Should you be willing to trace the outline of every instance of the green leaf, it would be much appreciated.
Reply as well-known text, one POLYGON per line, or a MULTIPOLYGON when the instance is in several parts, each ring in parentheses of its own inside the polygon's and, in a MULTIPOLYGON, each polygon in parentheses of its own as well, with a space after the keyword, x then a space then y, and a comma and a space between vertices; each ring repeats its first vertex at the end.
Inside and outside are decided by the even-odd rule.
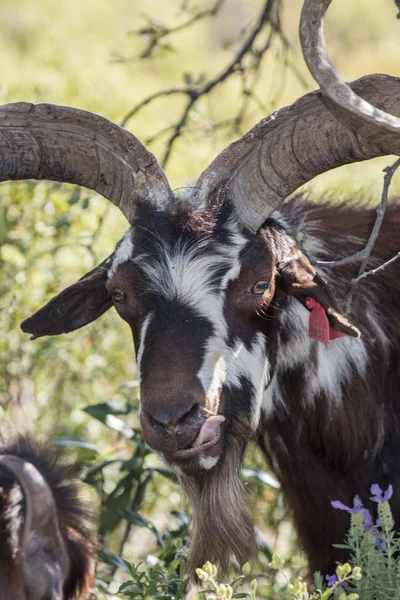
POLYGON ((273 476, 266 472, 261 470, 254 470, 246 468, 242 470, 242 472, 244 477, 248 478, 252 478, 257 480, 275 489, 280 489, 280 484, 273 476))
POLYGON ((103 548, 99 554, 100 559, 105 563, 118 568, 129 574, 130 574, 129 568, 127 566, 125 561, 117 554, 111 552, 103 548))
POLYGON ((132 438, 135 433, 133 429, 126 424, 120 419, 115 416, 108 409, 108 404, 101 404, 99 405, 89 406, 83 409, 83 411, 107 426, 109 428, 116 431, 121 434, 128 438, 132 438))
POLYGON ((324 580, 322 575, 320 571, 314 573, 313 579, 315 587, 318 590, 323 590, 323 589, 325 586, 324 580))
POLYGON ((127 510, 121 510, 120 515, 124 518, 130 523, 139 527, 143 527, 148 529, 154 533, 156 537, 158 543, 162 548, 165 545, 161 534, 153 524, 147 519, 135 511, 127 510))
POLYGON ((134 483, 131 474, 129 474, 121 480, 120 480, 111 494, 106 498, 100 520, 100 533, 103 534, 113 531, 120 521, 121 511, 127 508, 131 502, 132 491, 134 483))
POLYGON ((117 415, 127 415, 131 413, 138 413, 138 408, 132 404, 126 402, 111 401, 105 402, 87 406, 81 410, 96 418, 100 418, 108 414, 117 415))
POLYGON ((80 448, 92 451, 98 454, 99 452, 95 445, 89 442, 81 440, 75 440, 68 438, 55 438, 54 442, 56 446, 60 446, 76 448, 80 448))

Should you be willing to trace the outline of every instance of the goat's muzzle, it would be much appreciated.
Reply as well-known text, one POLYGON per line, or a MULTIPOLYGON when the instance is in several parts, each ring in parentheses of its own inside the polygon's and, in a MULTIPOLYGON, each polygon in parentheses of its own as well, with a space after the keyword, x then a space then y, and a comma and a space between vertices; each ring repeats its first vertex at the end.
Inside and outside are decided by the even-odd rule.
POLYGON ((190 410, 183 410, 168 417, 166 413, 152 412, 142 408, 141 417, 142 428, 146 442, 155 450, 160 453, 166 462, 172 466, 179 469, 187 475, 195 474, 200 470, 212 468, 217 463, 221 453, 222 437, 221 424, 225 421, 225 417, 221 415, 212 415, 207 417, 202 407, 197 403, 191 405, 190 410))

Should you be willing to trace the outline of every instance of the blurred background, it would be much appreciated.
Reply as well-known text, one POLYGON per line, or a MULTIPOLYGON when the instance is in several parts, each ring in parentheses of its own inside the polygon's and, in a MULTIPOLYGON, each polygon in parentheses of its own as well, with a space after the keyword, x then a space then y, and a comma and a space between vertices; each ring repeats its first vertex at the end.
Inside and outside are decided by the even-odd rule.
MULTIPOLYGON (((260 0, 197 1, 193 0, 58 0, 0 0, 0 38, 1 58, 0 103, 21 101, 54 103, 91 110, 125 126, 150 148, 164 165, 173 189, 194 181, 218 152, 265 116, 316 87, 302 60, 297 33, 301 0, 276 1, 260 35, 230 77, 222 77, 256 27, 265 3, 260 0), (199 97, 179 129, 189 99, 185 93, 164 94, 131 113, 139 103, 157 92, 179 88, 202 89, 213 81, 210 92, 199 97)), ((0 415, 20 427, 66 446, 73 460, 85 460, 80 476, 93 486, 93 500, 101 512, 101 532, 105 550, 99 574, 99 593, 110 594, 125 575, 121 555, 133 562, 162 559, 167 566, 184 551, 188 520, 186 506, 173 479, 144 444, 138 428, 138 400, 133 348, 129 328, 112 309, 94 323, 68 336, 31 341, 19 329, 20 322, 106 257, 127 228, 123 217, 100 196, 74 186, 51 183, 20 182, 0 184, 0 415)), ((326 38, 331 58, 342 78, 350 80, 375 71, 400 76, 400 25, 394 0, 334 0, 326 20, 326 38)), ((277 547, 288 559, 288 568, 301 572, 304 567, 285 507, 274 479, 256 449, 250 448, 245 472, 252 510, 263 542, 256 571, 265 571, 271 548, 277 547)), ((358 197, 378 203, 382 186, 382 168, 391 162, 388 158, 342 168, 317 178, 307 186, 315 196, 358 197)), ((262 582, 260 598, 278 597, 283 582, 274 576, 262 582)), ((391 189, 400 189, 399 177, 391 189)))

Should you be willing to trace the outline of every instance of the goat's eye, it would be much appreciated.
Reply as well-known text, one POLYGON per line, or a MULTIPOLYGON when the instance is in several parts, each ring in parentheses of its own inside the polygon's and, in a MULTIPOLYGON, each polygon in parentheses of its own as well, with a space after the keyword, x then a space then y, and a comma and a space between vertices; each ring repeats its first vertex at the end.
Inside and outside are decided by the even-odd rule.
POLYGON ((121 302, 126 297, 125 293, 121 290, 117 288, 114 288, 111 292, 111 294, 113 301, 117 302, 121 302))
POLYGON ((269 286, 269 282, 265 281, 258 281, 251 289, 252 294, 261 295, 267 290, 269 286))

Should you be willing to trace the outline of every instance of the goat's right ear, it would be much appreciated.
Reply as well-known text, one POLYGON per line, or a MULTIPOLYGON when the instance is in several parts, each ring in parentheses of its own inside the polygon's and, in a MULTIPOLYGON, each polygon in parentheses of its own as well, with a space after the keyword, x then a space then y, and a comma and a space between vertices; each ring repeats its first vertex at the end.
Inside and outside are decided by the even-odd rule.
POLYGON ((109 259, 86 274, 76 283, 68 287, 50 301, 33 315, 22 322, 21 327, 22 331, 32 334, 31 339, 49 335, 56 335, 73 331, 95 320, 112 306, 112 301, 106 288, 108 273, 106 263, 110 264, 109 259))

